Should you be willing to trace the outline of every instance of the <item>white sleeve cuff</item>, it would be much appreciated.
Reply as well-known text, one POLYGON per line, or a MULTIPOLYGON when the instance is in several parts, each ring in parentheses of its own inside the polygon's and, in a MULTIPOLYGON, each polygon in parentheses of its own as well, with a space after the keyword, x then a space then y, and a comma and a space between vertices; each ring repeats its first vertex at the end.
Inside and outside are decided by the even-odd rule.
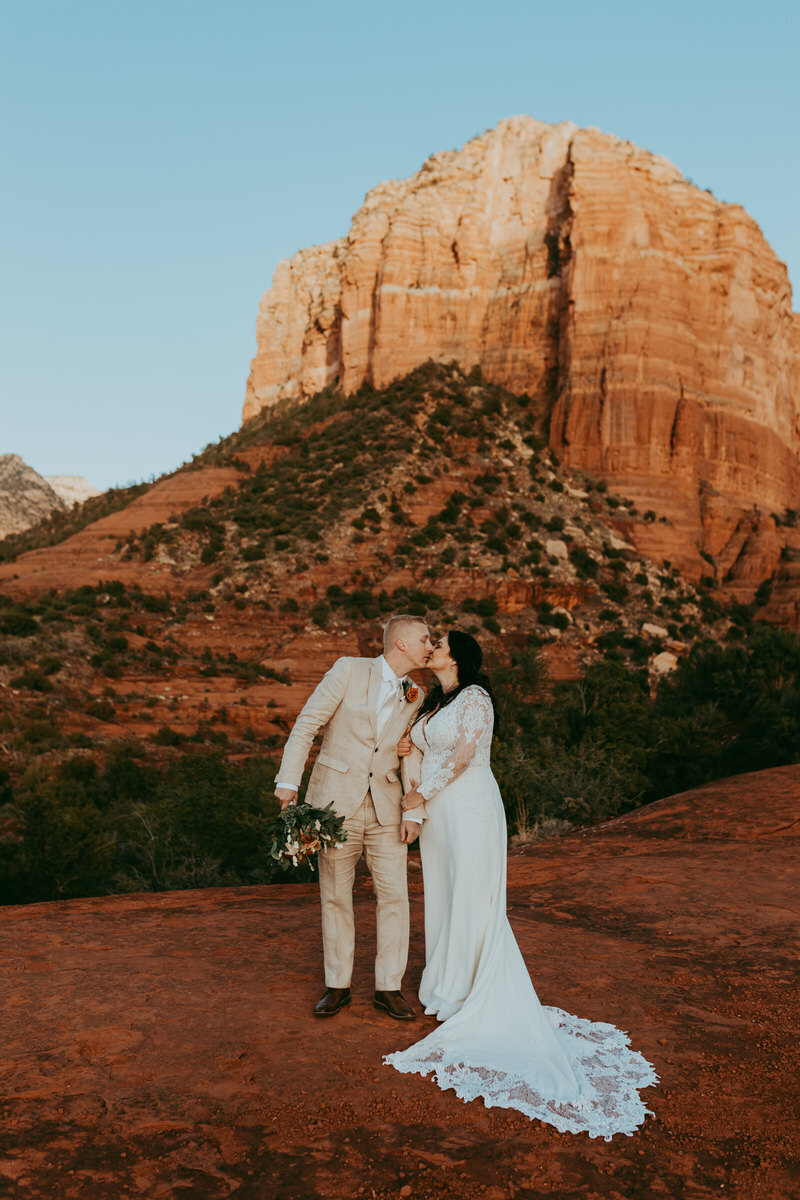
POLYGON ((298 792, 298 787, 290 783, 276 781, 275 786, 277 788, 285 788, 298 792))
POLYGON ((410 821, 418 823, 421 827, 423 823, 423 819, 419 817, 413 816, 411 812, 407 812, 403 814, 403 820, 410 821))

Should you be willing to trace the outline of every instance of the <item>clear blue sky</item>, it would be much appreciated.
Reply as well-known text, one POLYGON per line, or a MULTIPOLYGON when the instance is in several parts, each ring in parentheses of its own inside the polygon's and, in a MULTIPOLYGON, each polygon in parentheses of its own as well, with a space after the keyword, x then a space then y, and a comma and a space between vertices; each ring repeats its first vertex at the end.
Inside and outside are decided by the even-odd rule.
POLYGON ((434 151, 455 148, 512 113, 599 127, 670 158, 686 175, 724 200, 741 203, 756 219, 795 282, 800 278, 798 127, 800 5, 787 0, 709 2, 484 0, 325 3, 258 0, 0 0, 0 116, 3 150, 0 387, 0 452, 18 452, 42 474, 84 474, 100 488, 160 474, 239 424, 259 299, 279 261, 300 248, 344 234, 367 189, 386 178, 409 175, 434 151))

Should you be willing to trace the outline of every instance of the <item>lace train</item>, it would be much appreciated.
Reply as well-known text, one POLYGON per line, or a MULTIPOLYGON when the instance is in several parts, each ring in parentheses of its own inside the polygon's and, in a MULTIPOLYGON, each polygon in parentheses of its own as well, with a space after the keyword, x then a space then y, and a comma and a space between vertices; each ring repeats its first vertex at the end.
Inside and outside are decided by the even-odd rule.
POLYGON ((481 1097, 486 1107, 512 1108, 531 1118, 546 1122, 562 1132, 576 1133, 585 1132, 592 1138, 602 1137, 608 1142, 616 1134, 632 1135, 652 1111, 645 1107, 638 1090, 659 1082, 654 1068, 640 1053, 631 1049, 629 1036, 614 1026, 577 1017, 553 1007, 543 1007, 570 1061, 578 1065, 583 1076, 583 1087, 580 1095, 573 1100, 553 1100, 539 1094, 528 1080, 511 1072, 497 1071, 488 1067, 450 1060, 442 1047, 426 1047, 427 1038, 405 1050, 385 1056, 383 1061, 403 1073, 432 1074, 441 1090, 452 1089, 464 1103, 481 1097))

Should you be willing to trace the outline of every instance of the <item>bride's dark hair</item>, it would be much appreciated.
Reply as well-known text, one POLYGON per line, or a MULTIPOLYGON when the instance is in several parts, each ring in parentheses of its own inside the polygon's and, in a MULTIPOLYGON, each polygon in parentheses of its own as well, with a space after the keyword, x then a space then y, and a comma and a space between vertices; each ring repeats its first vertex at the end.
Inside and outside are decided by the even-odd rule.
POLYGON ((427 715, 452 703, 461 691, 471 685, 477 684, 486 691, 490 698, 494 712, 494 733, 498 732, 498 716, 496 703, 488 675, 482 670, 483 656, 480 645, 470 634, 454 628, 446 634, 449 654, 456 666, 458 681, 457 686, 445 694, 438 681, 434 682, 427 694, 415 718, 414 724, 427 715))

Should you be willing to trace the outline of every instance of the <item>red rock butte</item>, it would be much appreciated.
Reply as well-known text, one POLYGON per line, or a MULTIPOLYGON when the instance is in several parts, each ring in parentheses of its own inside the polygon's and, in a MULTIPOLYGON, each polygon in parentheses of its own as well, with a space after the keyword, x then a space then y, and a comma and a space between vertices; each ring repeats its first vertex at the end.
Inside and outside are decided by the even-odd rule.
MULTIPOLYGON (((751 217, 738 205, 724 203, 687 181, 669 161, 619 138, 564 122, 554 126, 521 116, 509 118, 457 151, 435 154, 409 179, 382 183, 368 193, 345 238, 304 250, 280 264, 259 308, 257 343, 244 406, 245 419, 285 396, 303 398, 334 382, 350 393, 366 381, 379 388, 429 359, 479 367, 487 380, 536 398, 548 419, 550 444, 568 465, 608 478, 620 490, 676 522, 700 551, 734 560, 746 539, 775 535, 769 514, 795 507, 800 489, 800 317, 793 313, 789 276, 751 217)), ((643 551, 658 554, 658 528, 643 551)))

